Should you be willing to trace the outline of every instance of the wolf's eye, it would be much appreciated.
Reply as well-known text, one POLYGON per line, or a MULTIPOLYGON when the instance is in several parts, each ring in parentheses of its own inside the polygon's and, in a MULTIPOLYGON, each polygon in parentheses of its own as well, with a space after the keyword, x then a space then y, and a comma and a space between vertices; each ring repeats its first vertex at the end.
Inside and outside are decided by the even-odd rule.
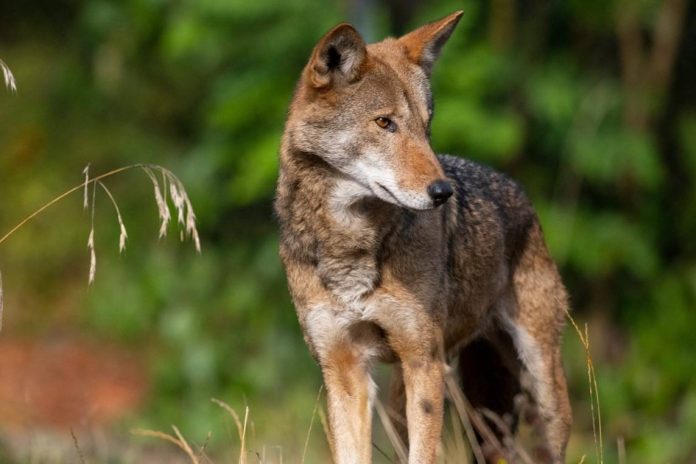
POLYGON ((391 132, 395 132, 396 128, 396 124, 391 120, 389 118, 383 117, 379 117, 375 119, 376 124, 381 128, 387 130, 391 132))

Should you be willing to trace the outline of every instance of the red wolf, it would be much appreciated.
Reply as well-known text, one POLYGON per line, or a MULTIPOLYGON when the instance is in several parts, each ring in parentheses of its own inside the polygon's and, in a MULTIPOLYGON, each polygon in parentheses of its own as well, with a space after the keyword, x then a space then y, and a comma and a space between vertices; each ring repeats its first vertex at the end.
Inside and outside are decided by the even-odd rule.
MULTIPOLYGON (((275 206, 281 229, 281 255, 305 340, 321 368, 326 386, 332 453, 336 464, 371 462, 372 401, 376 392, 369 371, 374 361, 395 362, 389 409, 403 419, 394 421, 408 448, 408 464, 434 464, 442 427, 446 362, 457 366, 463 390, 475 407, 485 407, 501 415, 515 415, 514 398, 521 390, 520 375, 530 379, 528 390, 538 410, 537 424, 544 444, 539 461, 562 463, 571 425, 571 413, 561 356, 561 336, 567 304, 567 294, 545 244, 537 216, 519 186, 498 172, 458 157, 435 155, 429 143, 433 104, 429 80, 434 62, 462 15, 459 11, 401 37, 367 45, 356 30, 346 23, 333 28, 318 42, 299 80, 290 108, 280 151, 280 169, 275 206)), ((504 457, 482 444, 490 463, 504 457)))

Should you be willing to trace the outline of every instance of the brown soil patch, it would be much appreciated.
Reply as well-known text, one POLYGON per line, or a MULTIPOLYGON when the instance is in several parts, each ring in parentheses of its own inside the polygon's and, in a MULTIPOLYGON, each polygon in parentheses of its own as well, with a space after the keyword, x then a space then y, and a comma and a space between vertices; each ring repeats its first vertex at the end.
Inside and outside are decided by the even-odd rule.
POLYGON ((106 425, 135 410, 141 402, 147 389, 145 372, 135 353, 131 353, 122 348, 73 339, 47 340, 26 340, 0 339, 0 425, 4 428, 42 428, 46 427, 67 428, 106 425))

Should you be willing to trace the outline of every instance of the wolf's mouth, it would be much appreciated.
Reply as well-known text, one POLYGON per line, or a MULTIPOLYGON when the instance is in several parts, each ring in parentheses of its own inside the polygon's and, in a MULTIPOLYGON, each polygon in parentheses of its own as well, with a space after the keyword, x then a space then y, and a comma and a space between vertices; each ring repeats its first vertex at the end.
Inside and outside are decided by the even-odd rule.
POLYGON ((404 207, 404 206, 399 200, 391 191, 381 184, 377 182, 376 183, 377 187, 382 191, 386 193, 397 205, 404 207))
POLYGON ((432 209, 436 206, 432 204, 426 205, 412 205, 405 203, 401 200, 389 189, 383 185, 378 182, 374 182, 371 186, 372 192, 379 198, 384 201, 394 204, 398 206, 409 210, 420 211, 432 209))

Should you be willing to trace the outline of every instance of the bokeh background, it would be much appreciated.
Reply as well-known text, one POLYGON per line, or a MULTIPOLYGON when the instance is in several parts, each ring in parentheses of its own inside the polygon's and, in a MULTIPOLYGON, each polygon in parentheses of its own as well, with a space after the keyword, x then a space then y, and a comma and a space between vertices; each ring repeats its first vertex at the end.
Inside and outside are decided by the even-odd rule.
MULTIPOLYGON (((420 2, 413 0, 122 0, 38 0, 0 3, 0 56, 17 76, 18 94, 0 90, 0 235, 54 196, 80 183, 87 163, 94 174, 133 163, 160 163, 177 173, 187 187, 198 218, 203 250, 199 256, 172 226, 168 239, 157 240, 158 216, 150 182, 142 172, 132 171, 106 180, 120 207, 129 235, 126 252, 118 254, 118 223, 108 197, 97 191, 95 224, 97 263, 96 282, 88 287, 90 217, 79 192, 53 207, 0 245, 5 312, 0 341, 0 461, 5 462, 78 462, 70 428, 89 462, 174 462, 175 451, 166 443, 129 434, 133 427, 170 431, 170 423, 220 461, 233 462, 238 449, 233 422, 210 398, 221 398, 243 415, 246 404, 250 412, 249 448, 268 462, 299 462, 321 380, 300 334, 277 253, 278 237, 272 211, 278 145, 292 88, 316 40, 335 23, 351 20, 369 41, 400 33, 461 8, 466 12, 436 67, 433 80, 436 108, 432 140, 436 151, 459 154, 494 166, 518 179, 536 204, 552 252, 572 295, 575 319, 587 324, 600 394, 606 463, 617 462, 622 441, 628 463, 696 463, 696 69, 696 3, 685 0, 473 0, 420 2)), ((575 418, 569 461, 596 462, 583 347, 571 329, 564 344, 575 418)), ((326 462, 327 444, 317 421, 306 462, 326 462)))

